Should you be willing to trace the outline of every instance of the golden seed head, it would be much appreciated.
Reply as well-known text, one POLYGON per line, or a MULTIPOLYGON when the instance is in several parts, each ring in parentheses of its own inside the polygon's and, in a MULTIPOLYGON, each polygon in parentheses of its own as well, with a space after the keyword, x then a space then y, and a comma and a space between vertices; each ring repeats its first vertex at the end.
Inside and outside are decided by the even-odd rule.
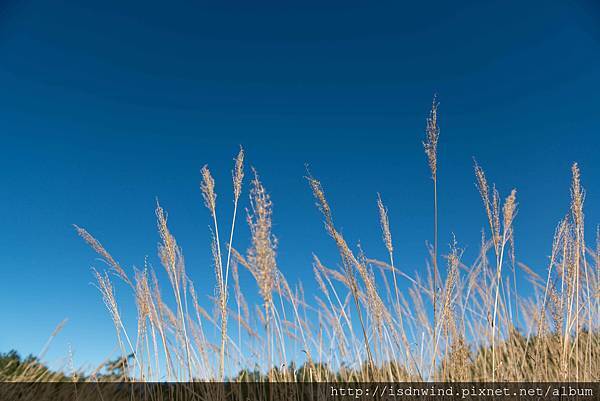
POLYGON ((380 194, 378 194, 377 202, 380 218, 380 222, 382 230, 384 242, 389 253, 393 253, 393 247, 391 234, 389 226, 389 221, 387 209, 382 202, 380 194))
POLYGON ((314 196, 316 200, 316 204, 318 208, 324 216, 326 225, 328 231, 331 231, 333 225, 332 216, 331 210, 325 197, 324 191, 319 181, 309 175, 306 177, 309 182, 314 196))
POLYGON ((503 208, 503 224, 505 232, 507 232, 510 230, 515 214, 517 205, 516 200, 516 191, 514 188, 506 199, 503 208))
POLYGON ((237 157, 236 156, 235 167, 233 173, 234 200, 237 202, 241 193, 243 179, 244 177, 244 151, 242 147, 240 147, 240 150, 237 157))
POLYGON ((277 275, 276 252, 277 241, 271 233, 272 225, 271 214, 272 216, 272 204, 269 196, 254 169, 254 177, 250 194, 250 202, 252 213, 248 212, 247 218, 251 233, 251 241, 252 245, 248 251, 247 260, 250 268, 258 283, 261 295, 264 300, 266 305, 270 305, 272 301, 272 293, 277 275))
POLYGON ((136 270, 135 275, 135 293, 136 301, 138 308, 138 321, 143 322, 146 318, 150 316, 151 306, 150 306, 152 302, 149 289, 146 270, 140 271, 136 270))
POLYGON ((74 224, 74 226, 79 236, 96 252, 101 256, 102 256, 116 274, 123 279, 126 283, 131 284, 131 282, 126 274, 119 264, 115 260, 102 245, 101 243, 84 229, 74 224))
POLYGON ((185 277, 183 257, 181 250, 178 246, 175 238, 171 233, 168 227, 166 214, 160 205, 157 200, 156 214, 157 218, 157 225, 160 237, 162 241, 158 246, 158 251, 159 257, 168 274, 170 279, 174 282, 184 282, 184 275, 185 277))
POLYGON ((109 277, 106 272, 102 275, 94 269, 93 273, 97 280, 98 284, 97 288, 100 290, 103 300, 116 326, 120 325, 121 319, 116 300, 113 287, 109 277))
POLYGON ((216 203, 215 182, 206 164, 201 170, 202 180, 201 189, 204 200, 206 206, 214 216, 216 213, 216 203))

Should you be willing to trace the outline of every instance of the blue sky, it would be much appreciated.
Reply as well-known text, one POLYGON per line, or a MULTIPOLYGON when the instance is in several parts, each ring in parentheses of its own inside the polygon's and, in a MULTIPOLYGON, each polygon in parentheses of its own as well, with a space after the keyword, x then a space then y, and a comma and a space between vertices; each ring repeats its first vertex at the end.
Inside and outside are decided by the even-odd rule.
MULTIPOLYGON (((185 253, 188 271, 204 298, 212 293, 208 217, 199 192, 200 168, 208 163, 217 181, 219 209, 226 220, 231 209, 230 169, 239 144, 246 149, 248 162, 257 168, 274 202, 274 231, 280 242, 277 261, 290 280, 312 284, 311 256, 314 251, 331 267, 337 263, 335 248, 325 233, 304 177, 306 163, 323 183, 338 222, 351 244, 360 241, 369 255, 384 258, 375 201, 379 191, 389 208, 398 265, 406 271, 422 271, 426 255, 425 242, 432 239, 431 182, 421 142, 433 92, 439 94, 441 131, 439 150, 440 240, 442 251, 454 232, 468 259, 475 251, 485 219, 474 183, 472 160, 475 156, 504 196, 516 186, 520 210, 516 222, 517 258, 540 271, 544 268, 555 225, 568 209, 570 164, 578 160, 587 192, 586 215, 590 238, 600 218, 599 106, 600 80, 600 7, 592 1, 390 2, 175 2, 151 4, 147 2, 8 1, 0 2, 0 209, 3 215, 0 237, 0 351, 16 348, 24 353, 38 353, 56 324, 66 317, 71 320, 51 349, 49 360, 58 361, 72 345, 76 364, 97 363, 114 349, 114 329, 97 290, 91 284, 90 266, 102 266, 70 227, 78 223, 94 234, 125 267, 142 266, 145 254, 155 261, 157 237, 153 212, 157 196, 169 214, 171 227, 185 253)), ((118 295, 127 318, 134 307, 122 288, 118 295)), ((241 278, 248 294, 257 290, 248 274, 241 278)), ((246 249, 247 228, 241 225, 239 248, 246 249)))

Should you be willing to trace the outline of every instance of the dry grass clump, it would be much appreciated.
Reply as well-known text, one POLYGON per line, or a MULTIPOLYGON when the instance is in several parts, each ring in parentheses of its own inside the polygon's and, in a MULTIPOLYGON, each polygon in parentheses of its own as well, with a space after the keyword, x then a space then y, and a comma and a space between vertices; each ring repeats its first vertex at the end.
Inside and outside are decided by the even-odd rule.
POLYGON ((467 265, 457 241, 453 240, 446 255, 438 254, 437 184, 439 129, 438 103, 435 98, 427 121, 424 147, 434 187, 434 235, 430 265, 411 275, 396 266, 389 213, 379 193, 376 199, 386 260, 370 257, 362 246, 349 244, 335 222, 322 183, 309 173, 307 179, 324 222, 324 227, 339 252, 339 260, 327 262, 314 255, 313 271, 319 293, 306 294, 302 283, 290 284, 277 260, 278 243, 272 230, 273 203, 257 172, 253 170, 247 215, 251 244, 244 256, 232 246, 244 174, 244 151, 240 150, 233 168, 233 211, 227 243, 221 243, 217 205, 216 184, 207 166, 202 169, 201 193, 212 220, 212 249, 216 290, 214 294, 196 294, 191 277, 203 277, 205 272, 194 269, 188 274, 182 252, 167 222, 167 215, 157 202, 156 213, 160 241, 158 252, 173 294, 166 296, 153 268, 144 262, 144 270, 134 270, 133 280, 98 241, 82 228, 76 227, 78 234, 106 261, 109 270, 132 290, 137 308, 137 334, 130 338, 117 305, 116 288, 109 273, 94 270, 98 286, 115 325, 118 345, 123 356, 132 355, 132 363, 123 364, 123 380, 234 380, 238 381, 413 380, 524 380, 528 381, 567 380, 600 380, 599 334, 600 324, 600 239, 594 251, 585 242, 584 217, 584 193, 577 164, 573 165, 570 213, 557 225, 546 275, 516 262, 514 225, 518 210, 515 189, 503 199, 494 185, 490 185, 482 168, 475 162, 475 179, 487 221, 477 257, 467 265), (252 304, 240 284, 243 266, 255 280, 260 303, 252 304), (517 291, 518 267, 530 283, 519 283, 519 288, 532 287, 526 295, 517 291), (233 297, 229 296, 229 275, 233 278, 233 297), (212 307, 201 306, 206 297, 212 302, 212 307), (440 258, 447 259, 446 268, 437 263, 440 258))

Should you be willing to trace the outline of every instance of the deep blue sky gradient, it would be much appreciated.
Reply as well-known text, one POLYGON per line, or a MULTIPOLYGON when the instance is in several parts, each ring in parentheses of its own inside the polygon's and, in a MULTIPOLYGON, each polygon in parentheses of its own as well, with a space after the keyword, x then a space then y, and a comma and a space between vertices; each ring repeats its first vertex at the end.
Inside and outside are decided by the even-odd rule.
MULTIPOLYGON (((375 201, 378 190, 389 208, 399 268, 423 273, 427 241, 432 239, 431 182, 421 143, 432 94, 439 93, 441 133, 439 152, 440 242, 444 251, 453 232, 466 251, 465 262, 471 262, 486 222, 474 181, 471 158, 475 156, 504 197, 513 186, 518 189, 519 212, 516 222, 517 258, 542 272, 556 223, 568 210, 570 164, 578 160, 587 192, 586 209, 590 241, 600 217, 599 107, 600 77, 600 7, 592 1, 254 2, 161 2, 6 0, 0 2, 0 223, 0 351, 12 348, 37 354, 59 320, 71 320, 52 348, 48 358, 57 365, 72 345, 76 365, 99 362, 114 350, 114 329, 91 278, 90 266, 103 267, 70 227, 73 222, 90 230, 125 267, 142 266, 146 254, 157 268, 154 209, 157 196, 169 213, 171 227, 186 255, 188 271, 204 301, 213 291, 208 214, 199 195, 199 169, 207 162, 216 177, 221 216, 228 220, 231 209, 230 169, 239 145, 246 147, 248 162, 257 168, 274 202, 274 231, 280 242, 278 261, 291 283, 300 280, 313 289, 311 261, 313 251, 332 267, 338 262, 333 244, 327 236, 305 180, 305 162, 324 185, 340 227, 352 245, 360 241, 369 256, 384 258, 375 201)), ((127 319, 132 322, 133 302, 120 285, 117 294, 127 319)), ((239 249, 247 247, 247 228, 240 223, 239 249)), ((257 293, 251 277, 241 276, 248 295, 257 293)))

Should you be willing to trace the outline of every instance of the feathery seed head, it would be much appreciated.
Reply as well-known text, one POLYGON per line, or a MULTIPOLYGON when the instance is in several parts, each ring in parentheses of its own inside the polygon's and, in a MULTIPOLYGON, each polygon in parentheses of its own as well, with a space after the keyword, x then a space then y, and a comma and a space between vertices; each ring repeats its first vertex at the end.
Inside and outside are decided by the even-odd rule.
POLYGON ((309 182, 314 196, 316 201, 316 204, 320 212, 324 215, 327 230, 331 235, 331 231, 333 228, 333 223, 331 210, 325 196, 324 191, 322 187, 320 182, 314 178, 310 174, 306 177, 309 182))
POLYGON ((252 272, 258 283, 261 295, 268 306, 272 301, 272 293, 277 275, 276 252, 277 241, 271 233, 272 225, 271 214, 272 216, 272 204, 269 196, 259 178, 257 173, 254 169, 254 177, 250 194, 250 202, 252 213, 248 212, 247 218, 251 233, 251 247, 248 251, 247 260, 252 272))
POLYGON ((377 203, 380 217, 380 221, 382 229, 383 237, 384 242, 389 253, 393 253, 393 247, 391 234, 389 226, 389 221, 387 209, 382 202, 380 194, 378 193, 377 203))
POLYGON ((160 237, 162 241, 158 246, 158 251, 159 257, 168 274, 170 279, 174 282, 184 281, 184 266, 182 253, 168 227, 167 220, 167 216, 163 209, 157 201, 156 213, 157 219, 157 225, 160 237))
POLYGON ((432 177, 435 181, 437 173, 437 147, 439 136, 439 128, 437 120, 438 103, 437 96, 433 97, 432 105, 426 125, 426 139, 423 143, 424 148, 432 175, 432 177))
POLYGON ((452 301, 453 293, 457 283, 458 279, 460 259, 461 254, 458 248, 456 239, 453 235, 453 239, 451 245, 451 252, 448 256, 448 275, 446 279, 443 302, 442 313, 442 318, 445 323, 446 330, 449 330, 449 326, 453 313, 452 301))
POLYGON ((474 166, 477 183, 477 187, 485 207, 486 213, 490 221, 491 226, 491 214, 490 203, 489 186, 485 174, 483 170, 476 161, 474 166))
POLYGON ((81 238, 105 260, 116 274, 120 277, 127 283, 131 285, 131 282, 124 271, 121 267, 108 252, 97 239, 96 239, 83 228, 76 225, 74 227, 81 238))
POLYGON ((242 147, 240 147, 240 150, 236 158, 235 167, 233 174, 234 200, 236 203, 241 193, 242 185, 244 174, 244 151, 242 147))
POLYGON ((583 221, 584 221, 583 206, 585 195, 584 191, 581 186, 580 179, 580 171, 577 163, 574 163, 572 167, 572 174, 571 197, 571 209, 573 217, 576 227, 582 227, 583 221))
POLYGON ((135 275, 135 292, 136 302, 138 309, 138 321, 141 322, 145 321, 146 317, 150 317, 151 306, 152 300, 149 287, 147 274, 147 270, 140 271, 136 270, 135 275))
POLYGON ((212 236, 211 245, 211 251, 213 259, 217 284, 216 294, 223 294, 224 289, 224 285, 222 273, 221 263, 219 258, 217 245, 216 238, 214 234, 211 229, 212 236))
POLYGON ((492 210, 493 232, 494 237, 497 244, 500 240, 500 196, 498 191, 493 184, 492 191, 492 210))
POLYGON ((514 188, 506 199, 503 208, 503 225, 505 232, 510 230, 515 214, 517 206, 516 199, 516 191, 514 188))
POLYGON ((103 300, 114 322, 116 327, 120 326, 121 319, 116 300, 113 287, 109 277, 106 271, 102 276, 98 271, 93 268, 93 273, 97 280, 98 284, 97 288, 100 290, 103 300))
POLYGON ((486 206, 486 210, 489 210, 489 206, 490 202, 489 197, 489 188, 485 174, 483 170, 475 160, 474 168, 477 181, 477 187, 479 191, 485 206, 486 206))
POLYGON ((206 164, 201 171, 202 179, 201 189, 204 200, 206 206, 215 217, 216 213, 216 203, 215 182, 206 164))

